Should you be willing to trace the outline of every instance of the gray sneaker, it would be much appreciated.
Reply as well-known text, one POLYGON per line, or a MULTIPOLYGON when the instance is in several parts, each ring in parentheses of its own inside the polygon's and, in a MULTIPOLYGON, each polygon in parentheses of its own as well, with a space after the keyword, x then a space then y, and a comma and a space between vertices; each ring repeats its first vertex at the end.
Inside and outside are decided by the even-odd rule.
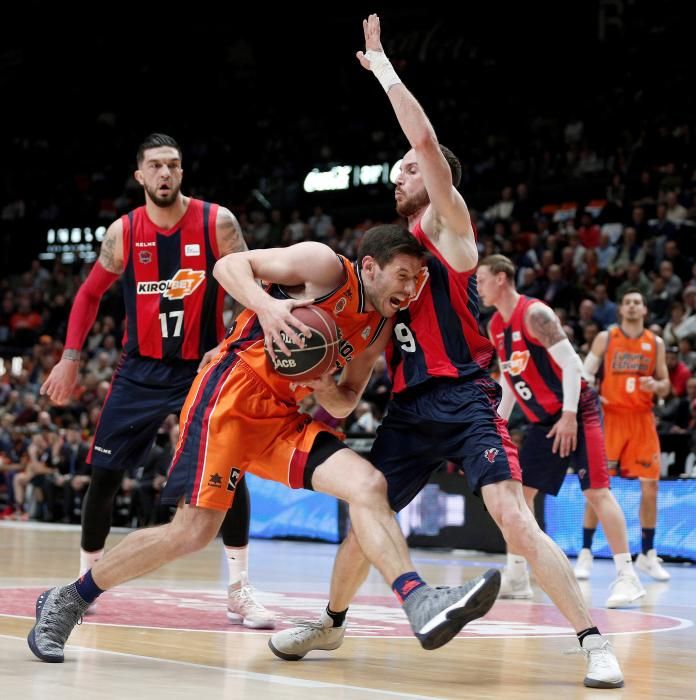
POLYGON ((414 632, 424 649, 431 650, 441 647, 453 638, 468 623, 486 614, 494 604, 501 584, 501 576, 499 570, 491 569, 462 586, 434 588, 427 586, 423 586, 411 594, 404 603, 404 609, 414 632))
POLYGON ((74 627, 81 622, 83 616, 89 604, 80 598, 73 584, 66 586, 53 588, 43 592, 36 600, 36 622, 29 634, 27 640, 31 651, 42 661, 52 663, 62 663, 64 659, 63 649, 68 638, 74 627))
POLYGON ((274 654, 280 658, 289 661, 297 661, 301 659, 311 650, 335 650, 343 643, 346 627, 345 621, 341 627, 333 627, 333 619, 324 611, 318 622, 304 622, 295 627, 283 630, 272 635, 268 643, 269 647, 274 654))

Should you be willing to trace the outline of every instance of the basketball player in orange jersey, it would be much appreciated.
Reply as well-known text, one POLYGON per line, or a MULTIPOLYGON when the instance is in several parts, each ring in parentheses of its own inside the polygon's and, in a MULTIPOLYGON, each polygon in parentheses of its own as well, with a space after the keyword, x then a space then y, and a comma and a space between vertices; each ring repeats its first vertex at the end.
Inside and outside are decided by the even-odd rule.
MULTIPOLYGON (((403 536, 388 504, 386 479, 371 464, 345 446, 329 427, 298 412, 298 402, 311 391, 274 371, 265 356, 264 342, 289 355, 283 334, 302 346, 298 333, 310 336, 310 329, 291 314, 293 308, 313 302, 332 316, 341 332, 338 360, 341 367, 372 367, 388 342, 396 312, 413 296, 422 273, 424 248, 405 228, 390 225, 374 227, 364 235, 355 266, 321 243, 306 242, 282 249, 255 250, 227 256, 216 264, 215 277, 245 309, 215 359, 197 376, 182 410, 178 443, 162 500, 179 503, 172 523, 131 533, 75 583, 41 593, 36 606, 37 621, 27 640, 34 655, 47 662, 62 662, 64 644, 86 608, 101 592, 153 570, 185 554, 201 549, 215 536, 233 500, 237 483, 247 470, 290 487, 313 489, 348 501, 352 527, 363 551, 392 587, 424 649, 434 649, 448 642, 466 623, 485 614, 496 601, 501 575, 495 568, 459 587, 431 588, 416 574, 403 536), (265 291, 255 282, 258 278, 272 284, 265 291)), ((356 403, 367 382, 353 383, 347 370, 339 382, 339 392, 356 403)))
MULTIPOLYGON (((114 501, 126 470, 141 465, 152 445, 159 427, 169 413, 179 413, 196 374, 215 354, 225 332, 222 316, 224 291, 213 277, 213 266, 221 256, 248 249, 237 221, 227 208, 183 195, 181 188, 183 176, 181 148, 171 136, 157 133, 149 135, 137 149, 135 178, 143 188, 145 204, 111 223, 106 232, 98 259, 76 295, 69 319, 64 354, 40 389, 58 404, 68 401, 77 381, 83 344, 97 316, 100 301, 106 290, 120 278, 126 313, 124 351, 103 404, 87 461, 92 468, 90 485, 83 503, 80 560, 80 574, 101 558, 111 526, 114 501)), ((274 615, 255 600, 248 582, 249 496, 246 484, 241 482, 235 505, 222 525, 222 538, 228 563, 229 578, 227 619, 254 628, 274 628, 274 615)))
MULTIPOLYGON (((483 303, 497 309, 489 324, 489 335, 496 348, 501 369, 502 398, 498 409, 501 416, 508 419, 516 402, 530 422, 520 454, 525 499, 531 511, 537 491, 554 496, 558 494, 570 463, 575 468, 585 500, 599 516, 613 552, 617 576, 606 604, 610 608, 627 607, 646 594, 634 570, 628 544, 624 514, 610 490, 600 406, 596 391, 582 378, 582 364, 553 310, 539 300, 518 294, 514 287, 515 267, 511 260, 502 255, 491 255, 480 262, 477 274, 477 287, 483 303)), ((500 597, 518 599, 533 597, 525 558, 508 548, 507 564, 502 577, 500 597)))
MULTIPOLYGON (((643 326, 648 309, 639 290, 628 290, 622 297, 619 310, 621 320, 620 324, 598 334, 584 363, 585 373, 593 379, 599 374, 599 390, 604 409, 607 450, 610 468, 619 468, 619 475, 626 478, 639 479, 641 485, 640 522, 642 530, 642 551, 636 559, 636 567, 658 581, 667 581, 671 577, 662 565, 654 547, 654 541, 657 513, 657 496, 660 472, 660 446, 653 413, 653 397, 666 397, 671 389, 665 359, 664 341, 643 326)), ((591 543, 598 522, 594 513, 586 509, 584 519, 584 542, 575 570, 576 576, 581 579, 589 577, 592 563, 591 543)))

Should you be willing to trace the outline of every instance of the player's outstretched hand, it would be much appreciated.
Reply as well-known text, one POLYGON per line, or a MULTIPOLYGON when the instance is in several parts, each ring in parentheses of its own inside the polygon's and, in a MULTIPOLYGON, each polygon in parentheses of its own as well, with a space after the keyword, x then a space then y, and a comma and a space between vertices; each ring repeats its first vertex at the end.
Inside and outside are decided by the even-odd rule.
MULTIPOLYGON (((383 48, 381 42, 381 36, 380 21, 377 14, 371 14, 367 19, 363 20, 363 25, 365 40, 365 51, 378 51, 383 52, 383 48)), ((365 69, 370 70, 370 62, 363 51, 357 51, 356 56, 365 69)))

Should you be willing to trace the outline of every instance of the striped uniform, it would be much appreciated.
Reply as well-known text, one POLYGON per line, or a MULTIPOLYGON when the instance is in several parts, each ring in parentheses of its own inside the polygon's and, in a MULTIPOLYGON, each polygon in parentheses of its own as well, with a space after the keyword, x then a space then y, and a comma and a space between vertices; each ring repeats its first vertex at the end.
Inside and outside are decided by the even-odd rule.
POLYGON ((511 478, 521 480, 517 451, 509 436, 505 421, 496 413, 501 389, 485 372, 494 353, 491 343, 478 329, 478 297, 474 269, 458 273, 445 260, 418 223, 411 232, 430 253, 414 299, 398 313, 387 358, 394 389, 394 394, 371 451, 370 461, 386 475, 390 505, 396 512, 409 503, 425 485, 433 472, 445 462, 452 462, 463 468, 473 491, 478 492, 482 486, 511 478))
MULTIPOLYGON (((183 495, 188 504, 224 511, 231 505, 238 480, 247 470, 265 479, 277 481, 293 488, 310 487, 304 475, 316 437, 323 432, 334 432, 324 424, 298 411, 298 402, 312 391, 306 388, 291 391, 291 380, 273 370, 265 354, 262 328, 254 311, 246 310, 240 316, 216 359, 198 376, 191 389, 181 414, 179 439, 163 498, 165 503, 177 503, 183 495)), ((315 304, 332 315, 343 337, 339 345, 339 365, 343 366, 373 343, 379 336, 387 321, 377 311, 367 311, 360 270, 342 256, 338 256, 345 269, 345 281, 332 292, 315 300, 315 304)), ((280 285, 271 285, 267 291, 276 298, 288 298, 285 291, 280 285)))
POLYGON ((532 304, 543 302, 521 295, 508 322, 504 321, 500 312, 496 312, 490 321, 490 333, 498 353, 504 381, 508 383, 525 415, 531 423, 520 453, 524 484, 555 496, 561 488, 569 463, 575 469, 583 489, 609 487, 609 479, 600 407, 597 393, 582 379, 577 415, 578 429, 576 450, 566 459, 552 452, 553 439, 545 436, 561 416, 563 403, 562 371, 546 348, 527 332, 524 320, 526 312, 532 304))
POLYGON ((220 341, 224 334, 222 315, 224 291, 211 274, 219 255, 216 236, 216 219, 219 206, 191 198, 185 213, 178 223, 169 230, 161 230, 149 219, 144 205, 122 217, 124 270, 121 282, 126 311, 126 328, 123 339, 124 353, 112 379, 111 387, 104 403, 88 458, 92 465, 119 470, 136 466, 144 460, 165 417, 171 413, 179 413, 197 370, 201 356, 220 341))
POLYGON ((653 412, 653 394, 640 390, 640 377, 654 377, 657 354, 657 339, 651 331, 645 330, 636 338, 627 337, 618 325, 608 330, 608 341, 601 373, 600 394, 603 400, 607 439, 607 451, 610 462, 619 464, 620 475, 628 478, 659 479, 660 471, 660 447, 653 412))

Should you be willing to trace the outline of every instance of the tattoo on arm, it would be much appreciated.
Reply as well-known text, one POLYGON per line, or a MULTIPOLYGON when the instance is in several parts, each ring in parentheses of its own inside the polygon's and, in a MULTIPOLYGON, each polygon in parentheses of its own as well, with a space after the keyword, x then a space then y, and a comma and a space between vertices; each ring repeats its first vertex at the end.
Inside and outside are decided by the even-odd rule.
MULTIPOLYGON (((233 253, 242 252, 248 250, 243 234, 235 216, 225 209, 221 209, 217 224, 217 239, 220 257, 233 253)), ((246 308, 233 299, 234 303, 232 309, 234 319, 246 308)))
POLYGON ((222 210, 223 216, 217 220, 217 237, 219 252, 221 257, 225 255, 248 250, 242 231, 235 217, 228 210, 222 210))
POLYGON ((546 349, 567 338, 567 337, 561 326, 558 318, 552 310, 541 304, 535 304, 532 308, 527 316, 526 321, 527 326, 533 336, 539 340, 546 349))
POLYGON ((120 238, 114 230, 108 230, 102 242, 101 248, 99 256, 99 260, 103 267, 108 271, 117 274, 121 274, 124 268, 122 258, 122 256, 117 249, 117 246, 121 244, 120 238))

